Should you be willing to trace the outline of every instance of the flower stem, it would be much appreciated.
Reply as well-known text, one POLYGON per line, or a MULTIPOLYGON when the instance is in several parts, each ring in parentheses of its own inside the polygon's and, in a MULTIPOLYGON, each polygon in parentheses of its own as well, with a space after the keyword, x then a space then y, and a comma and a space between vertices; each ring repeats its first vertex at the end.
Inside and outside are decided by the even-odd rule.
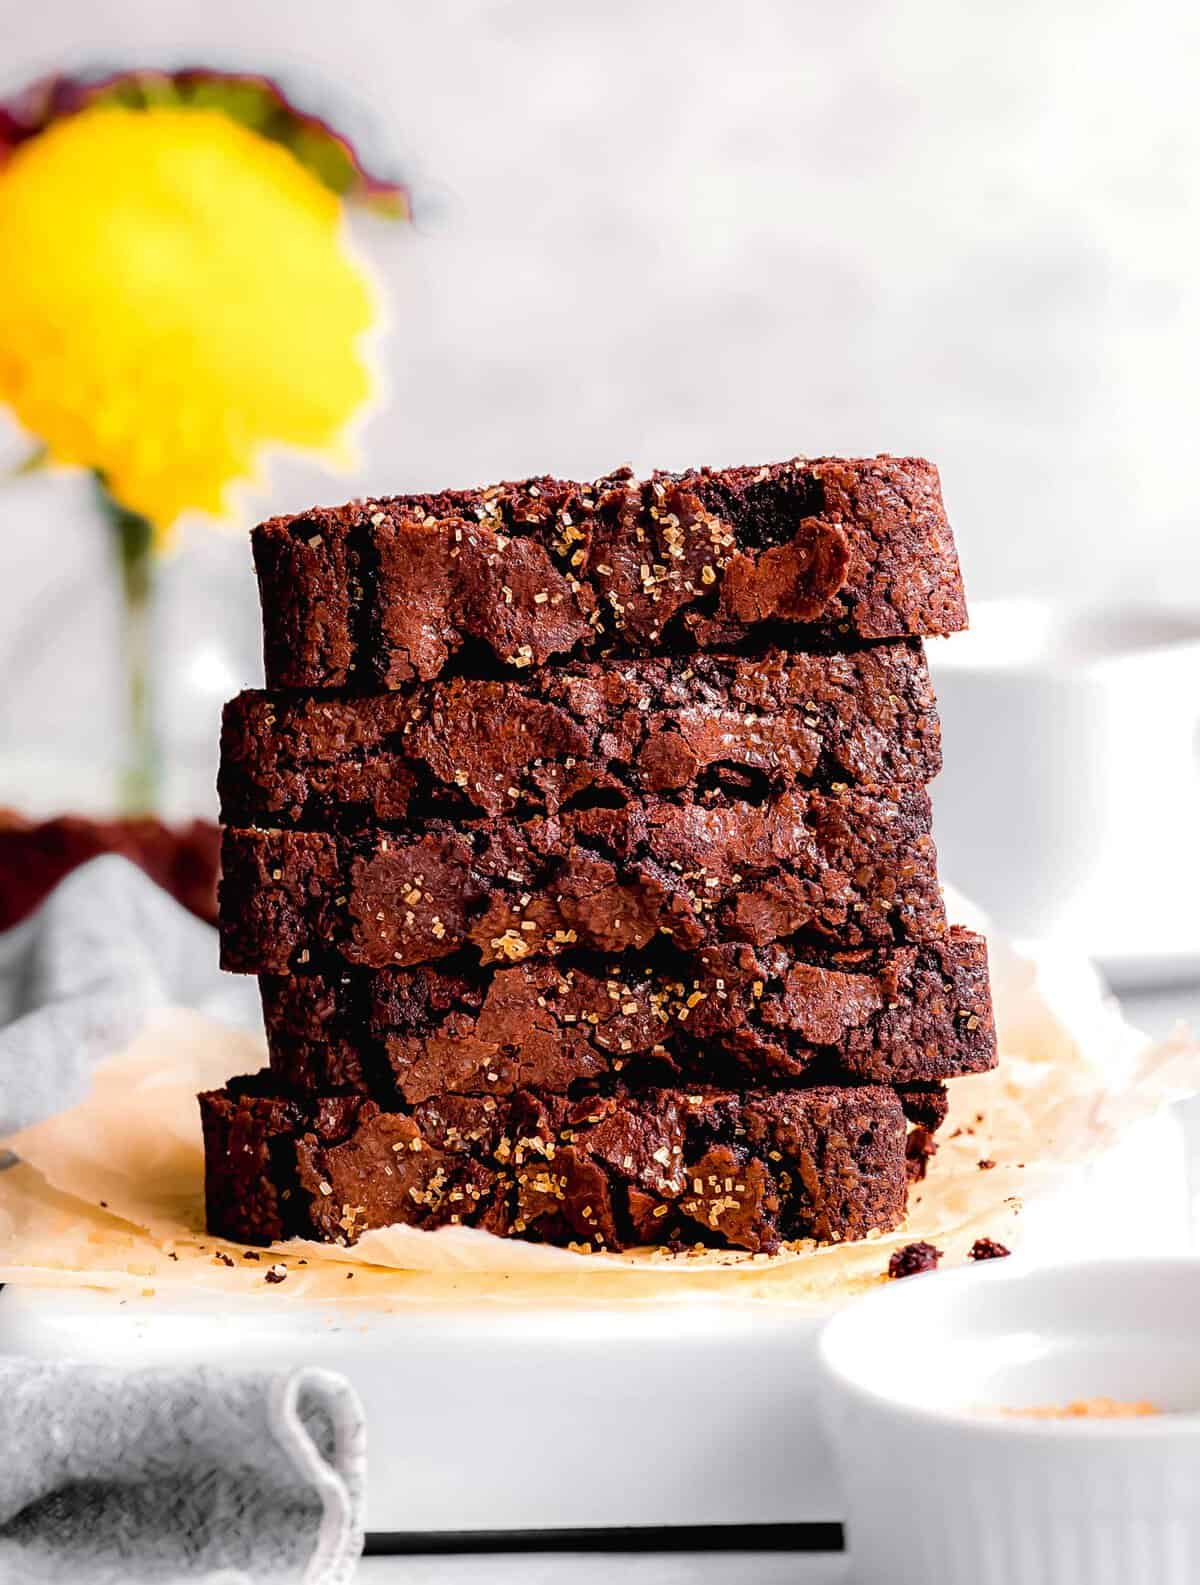
POLYGON ((101 479, 97 479, 97 495, 113 534, 122 594, 122 653, 126 701, 126 736, 119 773, 118 802, 122 815, 143 815, 156 811, 161 790, 161 759, 155 726, 151 682, 151 617, 154 585, 153 528, 148 519, 123 507, 109 494, 101 479))

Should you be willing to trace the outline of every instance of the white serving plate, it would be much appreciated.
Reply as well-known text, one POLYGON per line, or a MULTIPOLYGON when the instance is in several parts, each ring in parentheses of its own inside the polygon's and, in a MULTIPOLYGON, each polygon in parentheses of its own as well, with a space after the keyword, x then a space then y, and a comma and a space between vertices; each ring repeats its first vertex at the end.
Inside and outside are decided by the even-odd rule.
POLYGON ((274 1369, 312 1364, 343 1372, 362 1396, 368 1415, 368 1529, 372 1532, 438 1532, 789 1524, 836 1521, 840 1506, 815 1408, 817 1336, 822 1320, 780 1307, 729 1302, 635 1307, 405 1309, 404 1313, 321 1312, 296 1305, 127 1299, 104 1293, 13 1288, 0 1291, 0 1352, 126 1366, 206 1364, 274 1369))
MULTIPOLYGON (((344 1373, 364 1400, 368 1419, 368 1529, 376 1535, 830 1524, 843 1519, 843 1504, 820 1414, 817 1342, 825 1317, 773 1302, 706 1299, 635 1304, 467 1304, 379 1313, 349 1305, 336 1309, 232 1299, 126 1298, 94 1290, 19 1288, 0 1289, 0 1353, 128 1366, 203 1365, 275 1369, 312 1364, 344 1373)), ((1196 1122, 1181 1130, 1179 1114, 1166 1113, 1139 1126, 1063 1191, 1029 1205, 1021 1247, 1032 1259, 1179 1252, 1190 1243, 1189 1197, 1200 1205, 1200 1135, 1196 1122)))

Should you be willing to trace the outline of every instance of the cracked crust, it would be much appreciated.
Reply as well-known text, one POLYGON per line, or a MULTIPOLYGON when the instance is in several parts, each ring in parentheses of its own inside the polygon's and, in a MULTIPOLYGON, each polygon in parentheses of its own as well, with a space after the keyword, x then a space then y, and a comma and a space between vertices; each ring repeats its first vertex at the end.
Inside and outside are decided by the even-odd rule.
POLYGON ((586 485, 544 478, 480 489, 370 500, 268 521, 254 530, 253 542, 264 620, 264 660, 269 688, 393 688, 437 677, 451 664, 461 671, 519 669, 600 653, 677 653, 786 640, 788 648, 954 632, 967 625, 961 575, 935 468, 923 459, 800 459, 761 468, 708 469, 635 481, 626 469, 586 485))
POLYGON ((771 1092, 665 1089, 577 1101, 525 1092, 508 1097, 442 1097, 403 1111, 386 1111, 363 1097, 282 1098, 266 1073, 199 1096, 205 1144, 208 1229, 212 1234, 257 1245, 296 1235, 350 1244, 367 1228, 398 1223, 429 1229, 457 1223, 534 1241, 601 1250, 684 1242, 770 1252, 787 1240, 844 1241, 896 1226, 903 1216, 906 1193, 906 1122, 899 1098, 888 1089, 819 1087, 771 1092))
POLYGON ((685 952, 721 941, 763 945, 786 938, 841 947, 939 939, 946 931, 927 792, 912 787, 836 793, 785 792, 756 807, 715 795, 709 802, 678 804, 647 798, 619 809, 595 808, 524 822, 497 820, 457 826, 434 821, 418 833, 340 835, 326 832, 231 829, 224 836, 220 901, 223 966, 236 972, 286 973, 338 959, 363 967, 401 966, 445 958, 470 943, 484 962, 514 962, 577 947, 612 953, 642 948, 660 935, 685 952))
POLYGON ((692 796, 715 785, 754 800, 771 790, 801 785, 928 783, 940 770, 940 730, 925 658, 918 640, 857 651, 750 659, 716 655, 575 665, 520 680, 451 679, 390 693, 342 697, 244 692, 225 706, 219 786, 224 820, 229 824, 349 830, 419 818, 554 814, 567 805, 647 794, 692 796))
POLYGON ((571 1094, 621 1084, 700 1082, 736 1085, 813 1080, 925 1086, 995 1066, 996 1045, 988 980, 986 942, 953 926, 940 943, 876 953, 832 953, 822 962, 807 961, 787 947, 716 946, 654 964, 627 958, 579 962, 533 960, 489 972, 424 967, 261 978, 261 989, 272 1071, 287 1090, 307 1094, 353 1089, 388 1106, 421 1103, 440 1093, 506 1095, 522 1089, 571 1094))

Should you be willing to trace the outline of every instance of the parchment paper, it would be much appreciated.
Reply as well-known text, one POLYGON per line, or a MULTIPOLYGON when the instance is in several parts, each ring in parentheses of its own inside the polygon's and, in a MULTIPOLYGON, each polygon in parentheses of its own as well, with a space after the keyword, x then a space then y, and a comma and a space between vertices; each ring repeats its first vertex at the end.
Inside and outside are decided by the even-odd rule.
POLYGON ((991 933, 992 974, 1002 1054, 999 1072, 952 1081, 950 1114, 927 1180, 913 1190, 904 1229, 852 1245, 790 1248, 773 1257, 728 1253, 673 1256, 660 1252, 584 1255, 454 1227, 431 1233, 399 1227, 369 1231, 350 1249, 296 1240, 259 1251, 259 1261, 203 1232, 202 1153, 195 1093, 265 1065, 262 1042, 177 1008, 155 1015, 132 1045, 98 1068, 91 1094, 82 1104, 5 1141, 22 1163, 0 1175, 0 1280, 116 1288, 141 1296, 211 1289, 257 1294, 272 1302, 347 1300, 388 1307, 479 1299, 656 1302, 707 1295, 824 1308, 882 1279, 891 1250, 918 1237, 938 1244, 952 1264, 980 1234, 1019 1247, 1021 1208, 1061 1187, 1136 1122, 1200 1088, 1200 1047, 1186 1031, 1152 1046, 1125 1022, 1085 961, 1063 956, 1024 960, 991 933), (288 1269, 284 1283, 266 1285, 263 1273, 276 1262, 288 1269))

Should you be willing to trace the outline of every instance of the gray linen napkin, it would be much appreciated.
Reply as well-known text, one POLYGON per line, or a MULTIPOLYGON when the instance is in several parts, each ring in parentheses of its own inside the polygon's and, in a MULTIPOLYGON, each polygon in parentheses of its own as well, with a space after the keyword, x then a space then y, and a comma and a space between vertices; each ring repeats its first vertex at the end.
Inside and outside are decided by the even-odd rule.
POLYGON ((205 1580, 209 1585, 291 1581, 312 1585, 348 1585, 361 1553, 364 1473, 363 1416, 357 1397, 341 1377, 314 1368, 278 1374, 191 1369, 123 1371, 90 1366, 0 1360, 0 1417, 5 1455, 0 1460, 0 1580, 98 1585, 205 1580))
MULTIPOLYGON (((180 1368, 131 1371, 3 1357, 3 1297, 0 1293, 0 1584, 68 1580, 74 1585, 116 1585, 201 1580, 210 1585, 291 1580, 308 1585, 342 1585, 351 1579, 361 1549, 364 1501, 364 1416, 360 1402, 344 1379, 318 1369, 271 1373, 180 1368)), ((83 1098, 93 1066, 132 1039, 148 1011, 161 1005, 189 1006, 222 1020, 253 1028, 259 1018, 254 982, 219 973, 216 935, 124 859, 105 856, 68 875, 32 917, 0 938, 0 1133, 12 1132, 83 1098)))
POLYGON ((261 1024, 254 979, 220 973, 216 934, 124 858, 99 857, 66 876, 32 916, 0 937, 0 1134, 9 1133, 77 1103, 86 1093, 89 1075, 96 1063, 128 1043, 151 1008, 167 1006, 192 1007, 220 1021, 251 1029, 261 1024))

